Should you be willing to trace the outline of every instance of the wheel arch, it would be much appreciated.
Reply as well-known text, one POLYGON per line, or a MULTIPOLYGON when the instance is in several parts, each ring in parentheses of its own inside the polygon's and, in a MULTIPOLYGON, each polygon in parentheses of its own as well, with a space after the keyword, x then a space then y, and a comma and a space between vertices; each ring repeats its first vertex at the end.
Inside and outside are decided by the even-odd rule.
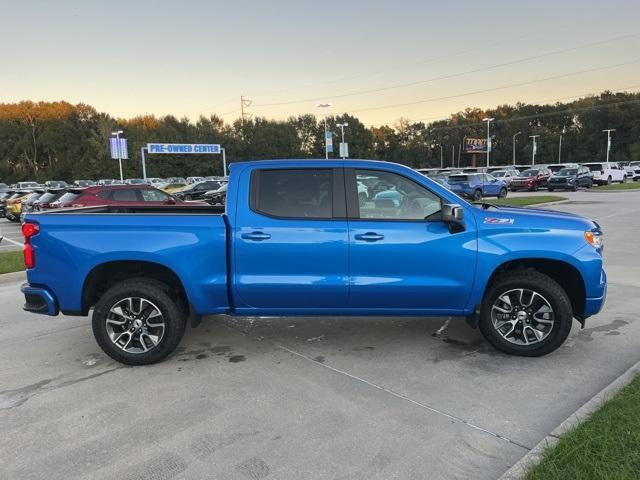
POLYGON ((506 261, 496 267, 489 277, 482 294, 483 301, 489 288, 502 273, 515 270, 534 270, 551 278, 559 284, 566 293, 570 300, 572 307, 574 317, 582 322, 584 316, 586 296, 586 288, 583 276, 577 268, 571 264, 562 260, 543 258, 524 258, 520 259, 514 259, 506 261))
POLYGON ((190 307, 188 296, 183 283, 180 278, 171 268, 156 262, 144 260, 112 260, 94 266, 86 276, 83 284, 81 301, 82 312, 86 315, 91 307, 95 305, 101 295, 114 285, 122 281, 134 278, 147 278, 158 282, 167 287, 168 293, 186 309, 190 307))

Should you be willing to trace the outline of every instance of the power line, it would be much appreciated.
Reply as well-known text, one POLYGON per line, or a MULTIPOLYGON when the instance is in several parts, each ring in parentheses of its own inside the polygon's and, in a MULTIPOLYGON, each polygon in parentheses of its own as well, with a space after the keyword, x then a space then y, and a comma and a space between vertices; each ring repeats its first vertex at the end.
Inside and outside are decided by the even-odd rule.
POLYGON ((511 43, 518 40, 543 33, 559 29, 565 29, 570 26, 581 25, 588 22, 583 21, 546 28, 530 32, 514 37, 507 39, 501 39, 488 44, 475 44, 473 47, 447 54, 429 58, 416 62, 382 68, 383 69, 374 70, 332 80, 317 82, 275 90, 258 92, 254 92, 253 96, 271 95, 311 87, 339 83, 346 81, 379 74, 389 71, 396 71, 400 69, 413 67, 451 58, 480 50, 485 51, 489 48, 500 46, 506 43, 511 43))
POLYGON ((431 98, 403 103, 386 105, 349 111, 350 114, 383 109, 402 107, 419 104, 427 103, 435 101, 444 100, 501 90, 538 83, 546 81, 569 77, 591 72, 605 70, 611 68, 633 64, 640 62, 640 58, 631 61, 583 70, 534 80, 510 84, 501 86, 445 96, 431 98))
MULTIPOLYGON (((519 59, 469 70, 421 80, 372 89, 334 95, 330 95, 331 98, 342 98, 363 95, 424 84, 436 81, 450 79, 462 76, 503 67, 527 62, 533 60, 561 54, 577 50, 607 43, 640 35, 640 33, 634 33, 614 37, 594 42, 587 43, 571 47, 556 50, 519 59)), ((312 97, 282 102, 278 102, 262 104, 256 104, 255 107, 265 107, 287 105, 312 102, 326 98, 326 95, 321 97, 312 97)))

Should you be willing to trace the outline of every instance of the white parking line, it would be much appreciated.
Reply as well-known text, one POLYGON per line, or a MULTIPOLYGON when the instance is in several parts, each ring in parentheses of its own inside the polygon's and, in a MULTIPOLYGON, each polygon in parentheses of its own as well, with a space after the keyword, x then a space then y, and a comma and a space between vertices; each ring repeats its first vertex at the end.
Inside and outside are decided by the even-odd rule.
POLYGON ((17 246, 21 247, 24 245, 7 237, 2 236, 1 239, 1 241, 5 241, 17 246))

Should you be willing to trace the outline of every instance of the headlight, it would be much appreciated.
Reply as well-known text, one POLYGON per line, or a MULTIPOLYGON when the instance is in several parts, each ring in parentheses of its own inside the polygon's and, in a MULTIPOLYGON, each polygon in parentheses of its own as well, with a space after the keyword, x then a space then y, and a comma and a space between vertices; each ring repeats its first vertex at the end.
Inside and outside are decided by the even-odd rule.
POLYGON ((584 236, 587 242, 595 248, 602 248, 603 246, 603 237, 601 233, 597 232, 589 231, 584 232, 584 236))

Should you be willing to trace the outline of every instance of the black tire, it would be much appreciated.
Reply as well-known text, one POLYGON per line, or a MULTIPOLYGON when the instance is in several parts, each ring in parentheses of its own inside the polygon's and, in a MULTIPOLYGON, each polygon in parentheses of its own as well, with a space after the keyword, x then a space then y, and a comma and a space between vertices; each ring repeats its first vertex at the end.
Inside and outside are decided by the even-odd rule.
POLYGON ((578 185, 574 183, 572 187, 571 188, 572 191, 575 192, 578 190, 578 185))
POLYGON ((478 201, 482 200, 482 192, 480 189, 476 189, 473 194, 472 198, 474 201, 478 201))
POLYGON ((500 351, 513 355, 532 357, 545 355, 554 351, 562 345, 571 331, 573 316, 571 303, 564 289, 556 282, 548 276, 533 270, 520 270, 504 272, 489 286, 483 301, 479 323, 479 328, 485 339, 493 346, 500 351), (528 345, 511 343, 498 333, 492 322, 491 315, 492 304, 506 291, 520 288, 530 289, 543 295, 549 302, 554 313, 554 323, 546 337, 539 342, 528 345))
POLYGON ((547 189, 549 192, 553 192, 555 190, 553 188, 549 188, 547 189))
POLYGON ((612 177, 610 175, 607 179, 606 183, 607 185, 611 185, 612 181, 612 177))
POLYGON ((100 298, 95 307, 92 319, 92 325, 94 336, 98 344, 107 355, 119 362, 129 365, 145 365, 160 362, 173 352, 179 343, 185 331, 186 321, 184 310, 179 304, 169 296, 169 288, 164 284, 155 280, 146 278, 135 278, 118 283, 105 292, 100 298), (140 297, 150 301, 157 306, 163 318, 165 324, 162 337, 156 345, 143 353, 129 353, 115 345, 109 336, 107 329, 106 322, 112 307, 128 297, 140 297))
POLYGON ((506 198, 508 193, 507 189, 503 187, 504 188, 501 188, 498 194, 498 198, 506 198))
POLYGON ((623 175, 623 177, 620 183, 623 184, 623 183, 627 183, 627 176, 625 175, 623 175))

